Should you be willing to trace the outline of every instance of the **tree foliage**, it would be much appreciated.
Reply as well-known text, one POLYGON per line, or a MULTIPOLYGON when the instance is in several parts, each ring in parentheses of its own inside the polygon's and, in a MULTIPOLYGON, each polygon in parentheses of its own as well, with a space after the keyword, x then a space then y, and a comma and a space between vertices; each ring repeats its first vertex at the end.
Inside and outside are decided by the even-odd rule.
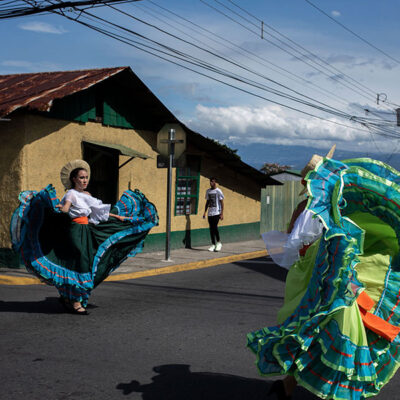
POLYGON ((271 175, 286 171, 287 169, 288 171, 291 167, 288 165, 281 165, 277 163, 264 163, 260 170, 267 175, 271 175))

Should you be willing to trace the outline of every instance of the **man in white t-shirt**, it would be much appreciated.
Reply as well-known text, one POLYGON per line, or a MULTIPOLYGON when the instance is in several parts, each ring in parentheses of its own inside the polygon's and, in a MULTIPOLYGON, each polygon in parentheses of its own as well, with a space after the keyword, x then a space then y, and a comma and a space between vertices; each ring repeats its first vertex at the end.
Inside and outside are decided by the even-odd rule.
POLYGON ((222 245, 218 229, 218 224, 219 220, 223 220, 224 202, 224 197, 223 193, 217 186, 217 182, 215 177, 210 177, 210 189, 207 189, 205 198, 206 202, 203 218, 205 218, 207 210, 208 208, 208 220, 209 224, 210 234, 212 245, 208 250, 211 251, 219 251, 222 249, 222 245))

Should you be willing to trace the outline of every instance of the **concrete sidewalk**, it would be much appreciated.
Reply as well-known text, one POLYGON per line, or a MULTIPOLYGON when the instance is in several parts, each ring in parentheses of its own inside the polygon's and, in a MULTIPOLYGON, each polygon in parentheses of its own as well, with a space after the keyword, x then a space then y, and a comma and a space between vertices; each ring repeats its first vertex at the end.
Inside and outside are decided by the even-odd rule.
MULTIPOLYGON (((187 249, 183 248, 170 251, 170 261, 165 261, 165 251, 141 253, 124 261, 117 270, 106 279, 108 281, 117 281, 175 272, 209 267, 241 260, 266 256, 267 252, 263 241, 259 238, 258 240, 229 243, 223 244, 221 252, 212 252, 208 251, 209 245, 187 249)), ((0 268, 0 284, 19 285, 37 284, 41 282, 24 269, 0 268)))

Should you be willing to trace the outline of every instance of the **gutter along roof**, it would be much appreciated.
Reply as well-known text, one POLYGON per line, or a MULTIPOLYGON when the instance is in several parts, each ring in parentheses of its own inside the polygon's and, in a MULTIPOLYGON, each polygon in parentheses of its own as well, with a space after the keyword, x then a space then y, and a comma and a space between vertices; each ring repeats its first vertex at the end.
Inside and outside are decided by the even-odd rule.
POLYGON ((179 123, 186 129, 188 142, 223 162, 227 166, 249 177, 261 185, 281 185, 277 181, 245 163, 231 149, 188 128, 179 121, 136 75, 129 67, 110 68, 70 71, 19 74, 9 75, 0 75, 0 118, 5 117, 18 110, 25 110, 35 112, 49 112, 53 105, 54 101, 85 90, 112 78, 113 84, 120 90, 127 90, 134 94, 131 99, 132 106, 141 107, 151 112, 151 121, 146 122, 147 126, 140 129, 158 131, 166 123, 179 123))

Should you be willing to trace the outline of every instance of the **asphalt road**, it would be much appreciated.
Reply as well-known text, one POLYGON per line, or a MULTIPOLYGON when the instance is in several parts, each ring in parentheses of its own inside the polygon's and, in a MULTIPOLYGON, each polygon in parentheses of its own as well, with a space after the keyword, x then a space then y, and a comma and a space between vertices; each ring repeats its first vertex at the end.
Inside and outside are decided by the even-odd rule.
MULTIPOLYGON (((245 346, 247 332, 274 324, 276 313, 283 301, 285 271, 263 258, 203 269, 128 281, 104 283, 92 293, 88 316, 78 316, 64 313, 57 300, 58 295, 54 288, 40 285, 28 286, 0 286, 0 377, 0 400, 80 400, 127 399, 164 400, 265 399, 271 381, 259 376, 254 364, 256 358, 245 346)), ((400 389, 400 378, 396 375, 376 399, 396 399, 400 389)), ((295 391, 294 399, 310 400, 317 399, 301 387, 295 391)))

